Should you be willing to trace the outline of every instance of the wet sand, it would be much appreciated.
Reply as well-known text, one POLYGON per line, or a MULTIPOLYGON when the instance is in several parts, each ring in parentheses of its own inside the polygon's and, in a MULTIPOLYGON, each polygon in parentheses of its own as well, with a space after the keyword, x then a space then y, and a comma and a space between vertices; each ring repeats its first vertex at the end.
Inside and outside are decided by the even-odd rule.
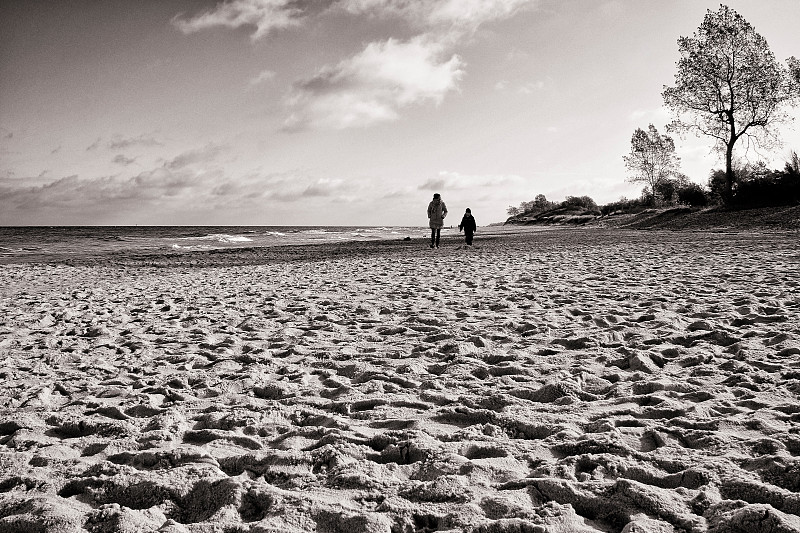
POLYGON ((0 532, 432 532, 783 532, 800 531, 800 250, 797 232, 674 232, 589 229, 479 232, 472 250, 449 238, 439 250, 429 250, 424 240, 230 251, 169 256, 116 256, 0 266, 0 532))

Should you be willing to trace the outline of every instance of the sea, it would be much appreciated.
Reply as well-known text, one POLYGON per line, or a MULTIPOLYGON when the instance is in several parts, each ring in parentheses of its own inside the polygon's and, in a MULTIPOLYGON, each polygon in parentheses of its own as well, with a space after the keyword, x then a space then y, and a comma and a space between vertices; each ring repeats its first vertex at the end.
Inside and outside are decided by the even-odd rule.
POLYGON ((41 259, 64 259, 89 255, 122 254, 174 254, 217 249, 264 247, 311 244, 320 244, 355 241, 400 240, 427 236, 429 229, 422 227, 305 226, 51 226, 27 226, 23 227, 0 227, 0 264, 41 259))

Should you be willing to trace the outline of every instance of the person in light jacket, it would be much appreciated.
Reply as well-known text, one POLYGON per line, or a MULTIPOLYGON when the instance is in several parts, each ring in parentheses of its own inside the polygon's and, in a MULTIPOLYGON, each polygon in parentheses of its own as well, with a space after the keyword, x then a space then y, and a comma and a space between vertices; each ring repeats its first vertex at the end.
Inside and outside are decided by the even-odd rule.
POLYGON ((447 208, 439 193, 435 193, 432 200, 429 204, 427 212, 429 220, 429 226, 431 229, 431 248, 439 248, 441 230, 444 225, 444 219, 448 213, 447 208))
POLYGON ((467 208, 461 222, 459 225, 459 231, 463 230, 465 234, 465 242, 467 246, 472 246, 473 239, 473 235, 477 228, 475 220, 471 213, 471 208, 467 208))

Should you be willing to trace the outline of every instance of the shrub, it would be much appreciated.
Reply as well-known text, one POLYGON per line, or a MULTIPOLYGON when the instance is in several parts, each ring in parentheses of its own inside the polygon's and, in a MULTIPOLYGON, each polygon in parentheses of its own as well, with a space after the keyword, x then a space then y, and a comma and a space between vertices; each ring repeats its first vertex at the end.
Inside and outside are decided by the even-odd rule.
POLYGON ((619 201, 610 203, 602 206, 600 209, 602 215, 605 216, 616 214, 635 213, 640 212, 645 209, 645 204, 642 199, 629 199, 622 197, 619 201))
MULTIPOLYGON (((794 151, 783 170, 769 170, 764 162, 749 163, 737 166, 735 170, 735 179, 731 203, 738 207, 766 207, 800 204, 800 173, 795 165, 800 164, 794 151)), ((712 177, 718 187, 720 171, 714 171, 712 177)))
POLYGON ((703 187, 694 183, 690 183, 677 190, 677 201, 682 204, 697 207, 709 205, 709 195, 703 187))
MULTIPOLYGON (((800 203, 800 162, 795 152, 792 152, 783 170, 770 170, 763 162, 749 163, 743 165, 737 164, 734 170, 734 179, 730 204, 741 208, 792 205, 800 203)), ((725 184, 725 172, 721 169, 712 171, 708 182, 710 203, 723 203, 725 184)))
MULTIPOLYGON (((716 204, 723 204, 726 190, 726 176, 725 171, 721 169, 712 170, 707 183, 709 193, 708 194, 709 203, 716 204)), ((736 184, 734 183, 733 187, 735 188, 736 184)))
POLYGON ((677 192, 679 190, 680 186, 679 182, 674 179, 663 179, 655 185, 654 196, 664 203, 669 204, 674 204, 676 200, 677 192))
POLYGON ((738 185, 733 198, 733 203, 738 206, 745 207, 778 206, 796 204, 800 202, 800 179, 782 172, 776 171, 765 175, 742 181, 738 185))
POLYGON ((585 196, 577 197, 571 196, 567 196, 565 200, 561 203, 561 207, 580 207, 589 210, 596 211, 600 211, 597 205, 591 197, 585 196))
POLYGON ((558 203, 554 202, 548 201, 544 194, 538 194, 534 201, 522 202, 520 203, 519 207, 509 206, 507 209, 507 213, 511 216, 515 216, 523 214, 528 215, 536 215, 558 207, 558 203))

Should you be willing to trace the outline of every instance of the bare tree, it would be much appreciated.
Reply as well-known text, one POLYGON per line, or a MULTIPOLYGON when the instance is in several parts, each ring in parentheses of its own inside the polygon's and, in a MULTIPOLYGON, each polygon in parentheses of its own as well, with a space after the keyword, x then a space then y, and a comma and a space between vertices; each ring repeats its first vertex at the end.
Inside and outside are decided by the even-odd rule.
POLYGON ((745 138, 748 145, 769 149, 778 143, 776 126, 791 119, 784 109, 800 96, 797 66, 797 60, 790 58, 789 63, 791 71, 776 61, 765 39, 738 13, 722 4, 717 12, 708 11, 701 25, 692 37, 679 37, 678 44, 681 57, 677 64, 674 87, 665 87, 663 93, 664 102, 677 117, 667 131, 688 131, 712 137, 716 142, 716 148, 724 153, 726 169, 725 197, 730 201, 734 179, 732 163, 734 147, 739 139, 745 138))
POLYGON ((655 200, 658 190, 657 186, 678 172, 679 160, 675 153, 675 147, 673 139, 667 135, 661 135, 651 123, 647 132, 638 127, 631 138, 631 154, 623 156, 627 168, 631 173, 628 182, 644 182, 655 200))

